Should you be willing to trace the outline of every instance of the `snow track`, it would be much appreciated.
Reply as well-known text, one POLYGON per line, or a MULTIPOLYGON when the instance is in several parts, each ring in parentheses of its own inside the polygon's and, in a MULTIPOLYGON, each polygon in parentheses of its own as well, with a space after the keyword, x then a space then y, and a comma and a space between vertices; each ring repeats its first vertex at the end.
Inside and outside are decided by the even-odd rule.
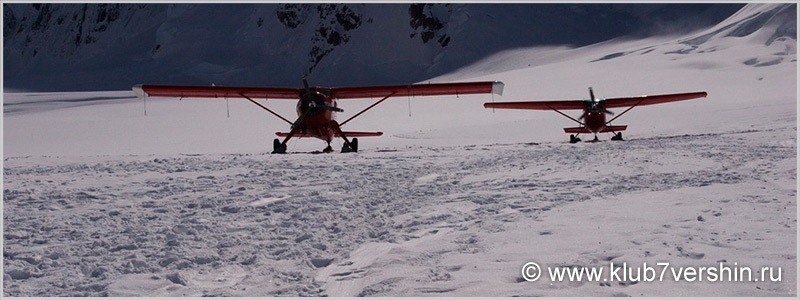
POLYGON ((6 157, 4 169, 4 260, 6 296, 254 296, 327 295, 334 296, 443 295, 469 296, 482 295, 632 295, 631 288, 645 295, 672 295, 673 284, 649 283, 636 286, 571 286, 519 283, 519 269, 528 257, 558 257, 549 263, 592 265, 597 256, 625 254, 624 259, 683 259, 711 265, 719 260, 752 262, 755 249, 764 254, 756 261, 784 267, 784 283, 757 288, 752 284, 734 284, 726 295, 795 295, 795 242, 782 238, 796 234, 796 143, 774 143, 796 130, 788 126, 745 131, 637 139, 624 142, 507 144, 415 148, 393 152, 368 151, 357 154, 303 154, 287 155, 247 154, 179 156, 111 156, 80 158, 38 157, 6 157), (652 208, 672 210, 663 227, 680 227, 688 236, 650 232, 653 222, 634 223, 638 217, 660 214, 652 208), (574 249, 574 233, 606 239, 602 247, 574 249), (625 224, 626 237, 619 237, 620 229, 593 232, 592 222, 620 213, 622 219, 602 223, 604 227, 625 224), (613 212, 643 202, 654 206, 613 212), (549 237, 547 245, 529 243, 549 237), (631 251, 631 243, 640 247, 643 251, 631 251), (733 188, 735 193, 718 193, 733 188))

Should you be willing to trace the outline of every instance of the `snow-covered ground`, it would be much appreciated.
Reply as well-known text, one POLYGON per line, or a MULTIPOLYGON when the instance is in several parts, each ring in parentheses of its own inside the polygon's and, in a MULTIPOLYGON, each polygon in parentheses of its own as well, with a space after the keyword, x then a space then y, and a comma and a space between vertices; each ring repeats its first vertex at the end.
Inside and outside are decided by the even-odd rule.
MULTIPOLYGON (((730 35, 765 7, 750 6, 719 26, 688 36, 629 41, 616 40, 580 48, 532 48, 505 52, 433 81, 501 80, 506 84, 504 95, 391 99, 348 124, 348 130, 382 130, 386 136, 361 139, 359 154, 310 154, 325 144, 315 139, 292 140, 288 155, 268 155, 273 132, 286 130, 285 124, 245 101, 187 100, 149 98, 146 104, 129 92, 4 94, 3 147, 3 296, 266 296, 291 295, 368 296, 689 296, 797 296, 797 68, 795 39, 773 39, 771 22, 745 36, 730 35), (590 85, 599 98, 707 90, 708 98, 634 109, 614 124, 628 124, 627 141, 569 144, 561 128, 575 125, 553 112, 484 110, 482 102, 587 98, 590 85), (523 281, 520 268, 530 260, 544 267, 570 266, 601 267, 613 262, 634 265, 667 262, 676 267, 714 267, 720 264, 781 268, 781 282, 633 282, 579 282, 523 281)), ((341 101, 343 120, 372 103, 368 100, 341 101)), ((293 113, 294 101, 269 100, 268 106, 285 115, 293 113)))

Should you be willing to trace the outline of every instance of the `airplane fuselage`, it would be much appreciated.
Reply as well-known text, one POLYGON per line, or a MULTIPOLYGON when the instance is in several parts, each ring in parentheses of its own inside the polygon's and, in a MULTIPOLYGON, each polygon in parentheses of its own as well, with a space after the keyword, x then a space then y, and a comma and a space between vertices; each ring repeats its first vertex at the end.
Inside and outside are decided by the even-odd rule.
POLYGON ((587 130, 593 133, 597 133, 601 131, 606 125, 606 114, 601 111, 595 111, 587 110, 585 113, 584 123, 587 130))

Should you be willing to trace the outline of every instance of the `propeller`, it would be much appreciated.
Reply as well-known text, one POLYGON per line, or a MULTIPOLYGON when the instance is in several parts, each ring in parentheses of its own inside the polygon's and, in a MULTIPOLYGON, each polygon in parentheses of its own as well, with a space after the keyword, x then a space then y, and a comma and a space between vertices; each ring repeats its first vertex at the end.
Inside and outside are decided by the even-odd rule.
POLYGON ((330 106, 325 104, 317 104, 316 107, 320 109, 333 111, 336 112, 343 112, 343 109, 341 109, 337 107, 330 106))
POLYGON ((302 76, 302 80, 305 92, 307 95, 309 92, 309 87, 307 79, 307 74, 306 74, 302 76))
POLYGON ((583 113, 579 118, 579 120, 583 120, 586 117, 587 113, 601 112, 607 114, 614 115, 613 112, 606 109, 603 104, 604 99, 599 99, 595 98, 592 87, 589 87, 590 100, 586 102, 586 108, 583 113))
POLYGON ((304 96, 309 98, 308 101, 308 108, 302 117, 308 114, 316 114, 323 110, 328 110, 336 112, 344 112, 340 108, 327 105, 324 100, 318 97, 312 96, 310 92, 310 88, 307 79, 307 74, 302 76, 302 80, 304 88, 304 96))

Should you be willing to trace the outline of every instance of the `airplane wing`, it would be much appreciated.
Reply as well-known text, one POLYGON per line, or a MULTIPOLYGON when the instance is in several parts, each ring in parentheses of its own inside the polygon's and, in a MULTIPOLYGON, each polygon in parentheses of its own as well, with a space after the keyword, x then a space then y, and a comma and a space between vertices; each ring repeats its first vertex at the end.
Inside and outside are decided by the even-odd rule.
MULTIPOLYGON (((606 99, 602 101, 604 108, 626 107, 648 105, 679 101, 705 97, 707 96, 707 92, 694 92, 690 93, 672 94, 621 98, 614 98, 606 99)), ((562 100, 558 101, 538 101, 516 102, 500 102, 484 103, 484 108, 515 109, 540 110, 550 110, 555 109, 559 110, 580 109, 584 109, 585 105, 585 101, 581 100, 562 100)))
POLYGON ((662 95, 643 96, 637 97, 617 98, 605 99, 603 106, 606 108, 625 107, 649 105, 693 99, 698 98, 702 98, 707 96, 707 92, 693 92, 691 93, 670 94, 662 95))
POLYGON ((138 97, 148 96, 175 97, 186 98, 246 98, 287 99, 298 99, 304 89, 298 88, 257 87, 237 87, 215 86, 188 86, 166 85, 137 85, 132 88, 138 97))
POLYGON ((430 96, 445 95, 460 95, 471 94, 494 93, 502 96, 504 84, 498 81, 474 82, 450 83, 418 84, 408 85, 374 86, 350 87, 330 88, 331 93, 334 98, 342 99, 361 98, 381 98, 389 96, 394 97, 430 96))
POLYGON ((484 103, 484 108, 513 109, 540 110, 551 110, 555 109, 559 110, 580 109, 584 109, 585 105, 583 100, 562 100, 560 101, 532 101, 510 102, 496 102, 484 103))

